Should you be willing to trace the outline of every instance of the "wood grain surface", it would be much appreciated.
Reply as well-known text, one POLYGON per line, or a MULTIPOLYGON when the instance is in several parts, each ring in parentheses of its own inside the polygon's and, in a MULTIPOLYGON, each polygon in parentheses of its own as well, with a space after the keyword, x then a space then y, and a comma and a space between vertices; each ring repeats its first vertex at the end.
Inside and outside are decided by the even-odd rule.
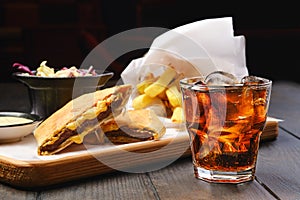
MULTIPOLYGON (((31 188, 45 187, 65 182, 103 174, 114 171, 122 171, 131 172, 148 171, 155 167, 160 165, 165 166, 175 159, 190 155, 189 142, 189 138, 187 134, 175 135, 177 137, 163 138, 158 141, 150 141, 133 143, 128 145, 118 145, 108 149, 100 149, 96 151, 85 150, 84 144, 79 145, 83 149, 76 154, 55 159, 48 159, 26 160, 18 160, 18 159, 0 155, 0 181, 18 187, 26 189, 31 188), (44 178, 39 178, 42 173, 44 178)), ((278 133, 278 121, 268 120, 261 138, 262 142, 276 139, 278 133)), ((73 151, 76 152, 78 145, 73 145, 73 151)), ((67 151, 73 152, 72 148, 67 151)), ((29 142, 32 140, 26 140, 29 142)))
MULTIPOLYGON (((0 199, 46 199, 51 200, 64 199, 68 200, 87 199, 149 199, 163 200, 168 199, 234 199, 252 200, 261 199, 272 199, 293 200, 300 199, 300 172, 299 167, 300 141, 299 132, 300 126, 299 119, 300 85, 292 82, 275 82, 273 85, 269 113, 271 116, 285 120, 279 123, 278 137, 274 140, 264 142, 260 144, 256 173, 256 179, 251 182, 237 185, 219 184, 212 184, 204 182, 194 178, 192 165, 190 156, 183 157, 178 159, 171 164, 163 168, 142 173, 112 172, 91 177, 62 183, 51 187, 32 189, 28 190, 11 186, 4 183, 0 184, 0 199)), ((40 174, 40 179, 42 179, 44 174, 40 174)))

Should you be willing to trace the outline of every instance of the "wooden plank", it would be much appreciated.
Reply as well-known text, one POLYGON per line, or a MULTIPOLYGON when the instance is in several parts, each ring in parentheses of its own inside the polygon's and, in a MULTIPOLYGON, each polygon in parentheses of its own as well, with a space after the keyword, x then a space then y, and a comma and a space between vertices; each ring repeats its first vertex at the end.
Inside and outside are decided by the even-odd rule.
POLYGON ((50 190, 44 190, 39 196, 40 199, 62 199, 66 200, 85 199, 126 199, 130 200, 139 199, 151 200, 155 199, 155 194, 149 178, 146 174, 136 174, 117 173, 113 174, 110 174, 99 176, 86 180, 73 182, 70 184, 59 185, 54 188, 50 190))
POLYGON ((17 199, 20 200, 37 199, 38 193, 39 192, 29 191, 25 191, 17 189, 14 188, 7 185, 1 184, 0 185, 0 199, 3 200, 17 199))
POLYGON ((284 120, 278 124, 284 129, 279 129, 279 134, 277 140, 269 143, 267 142, 260 145, 259 155, 258 159, 256 175, 258 180, 277 195, 281 199, 300 199, 300 159, 299 161, 300 153, 300 125, 299 111, 300 109, 300 88, 298 83, 282 81, 273 84, 269 113, 271 115, 284 120))
POLYGON ((138 199, 152 200, 155 199, 155 192, 149 178, 146 174, 138 174, 116 173, 111 173, 113 174, 108 174, 81 180, 56 185, 52 187, 34 190, 22 190, 18 188, 11 187, 0 183, 0 199, 16 199, 20 200, 31 199, 46 199, 50 200, 59 199, 71 200, 80 199, 138 199))
POLYGON ((273 83, 273 88, 271 94, 271 98, 270 103, 269 112, 271 116, 275 116, 283 120, 284 121, 280 122, 280 126, 296 135, 296 136, 300 137, 300 125, 299 127, 300 121, 299 113, 300 107, 300 84, 292 82, 280 81, 273 83))
POLYGON ((268 117, 266 123, 265 128, 264 128, 260 138, 261 143, 262 142, 275 140, 278 136, 278 131, 279 123, 277 119, 276 118, 268 117))
MULTIPOLYGON (((84 145, 73 145, 74 149, 68 149, 68 151, 75 154, 68 154, 64 157, 52 159, 42 159, 33 155, 28 157, 36 158, 36 160, 19 160, 11 155, 3 154, 7 156, 0 155, 0 181, 19 187, 30 188, 42 187, 93 176, 118 170, 130 172, 151 170, 150 167, 156 167, 156 165, 151 165, 151 163, 159 162, 165 166, 182 156, 185 153, 190 155, 189 146, 189 140, 187 132, 178 132, 170 130, 169 136, 158 141, 150 141, 134 143, 126 145, 112 146, 106 149, 99 146, 93 146, 99 149, 92 153, 86 150, 84 145), (44 179, 39 179, 42 174, 44 179), (129 152, 135 152, 136 154, 129 152), (144 164, 150 164, 147 166, 144 164), (147 154, 142 154, 147 152, 147 154)), ((15 149, 23 145, 23 148, 31 149, 30 153, 35 153, 37 147, 32 135, 19 143, 4 145, 0 149, 2 153, 8 152, 20 153, 20 149, 16 152, 15 149)), ((278 124, 273 121, 266 126, 268 131, 276 133, 278 124)))
POLYGON ((179 160, 171 165, 167 167, 160 170, 149 173, 151 180, 154 185, 160 199, 170 199, 174 200, 191 199, 209 199, 213 200, 226 199, 269 199, 276 199, 256 181, 255 181, 237 185, 227 184, 212 184, 195 178, 193 172, 192 162, 190 157, 187 158, 179 160))
MULTIPOLYGON (((160 161, 165 162, 172 158, 177 159, 188 149, 188 140, 186 134, 179 134, 176 138, 172 137, 167 138, 157 141, 149 141, 118 146, 114 146, 104 149, 99 146, 94 146, 99 148, 95 151, 82 149, 78 152, 70 151, 72 154, 66 154, 66 156, 58 157, 50 159, 45 158, 44 160, 40 157, 35 160, 20 160, 0 155, 0 181, 7 183, 13 186, 26 189, 42 187, 58 184, 64 182, 71 181, 119 170, 120 171, 136 171, 147 170, 147 168, 151 163, 160 161)), ((28 137, 27 140, 32 141, 34 137, 28 137)), ((77 151, 76 147, 85 147, 80 145, 78 146, 74 146, 77 151)), ((11 148, 8 144, 6 147, 11 148)), ((4 148, 0 151, 4 152, 4 148)), ((33 158, 37 158, 33 154, 33 158)))
POLYGON ((281 129, 277 140, 269 143, 264 143, 260 145, 257 167, 256 172, 257 180, 263 183, 267 187, 275 193, 281 199, 300 199, 300 158, 300 140, 284 131, 281 129))

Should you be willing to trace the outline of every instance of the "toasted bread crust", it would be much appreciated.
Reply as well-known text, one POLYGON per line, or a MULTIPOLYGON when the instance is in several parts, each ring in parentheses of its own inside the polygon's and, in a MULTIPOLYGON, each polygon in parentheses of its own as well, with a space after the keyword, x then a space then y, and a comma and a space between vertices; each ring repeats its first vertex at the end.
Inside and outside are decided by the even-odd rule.
MULTIPOLYGON (((40 147, 47 142, 51 141, 55 137, 59 137, 59 133, 64 129, 65 129, 67 124, 75 120, 83 114, 86 111, 94 106, 100 100, 109 99, 109 97, 114 94, 121 93, 124 98, 128 98, 129 94, 131 90, 131 85, 119 85, 121 86, 116 86, 97 91, 90 93, 82 95, 70 101, 46 119, 36 128, 34 132, 34 136, 37 142, 38 146, 38 154, 41 154, 40 147)), ((67 142, 68 146, 73 142, 67 142)), ((110 99, 112 101, 115 99, 110 99)), ((107 102, 110 103, 112 102, 107 102)), ((124 105, 119 105, 122 106, 124 105)))
MULTIPOLYGON (((122 131, 122 127, 126 127, 126 130, 138 130, 148 130, 149 134, 152 134, 154 140, 155 139, 156 140, 160 138, 165 134, 166 130, 165 126, 163 124, 152 110, 146 109, 141 109, 137 110, 128 110, 124 113, 120 115, 103 122, 101 125, 101 128, 104 133, 108 133, 116 131, 122 131)), ((124 137, 127 137, 125 136, 119 136, 120 142, 119 140, 120 143, 124 142, 124 137)), ((117 135, 114 139, 115 142, 118 142, 118 137, 117 135)))

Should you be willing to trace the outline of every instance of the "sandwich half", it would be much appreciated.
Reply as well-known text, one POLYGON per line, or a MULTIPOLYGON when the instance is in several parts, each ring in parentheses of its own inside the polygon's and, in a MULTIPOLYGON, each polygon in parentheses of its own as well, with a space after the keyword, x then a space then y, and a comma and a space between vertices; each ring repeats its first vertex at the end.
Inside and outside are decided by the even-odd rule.
POLYGON ((50 155, 55 154, 68 147, 73 143, 81 144, 86 135, 99 129, 99 125, 103 122, 120 114, 125 107, 126 103, 127 103, 132 91, 132 86, 128 84, 124 85, 119 85, 82 95, 70 101, 69 102, 46 119, 35 129, 34 136, 38 145, 38 150, 37 148, 38 155, 50 155))
POLYGON ((153 140, 157 140, 161 138, 165 134, 166 130, 165 126, 163 124, 157 116, 153 110, 145 109, 140 109, 138 110, 128 110, 121 114, 113 118, 108 119, 101 123, 100 128, 104 135, 105 140, 115 144, 121 144, 137 142, 144 141, 153 140))

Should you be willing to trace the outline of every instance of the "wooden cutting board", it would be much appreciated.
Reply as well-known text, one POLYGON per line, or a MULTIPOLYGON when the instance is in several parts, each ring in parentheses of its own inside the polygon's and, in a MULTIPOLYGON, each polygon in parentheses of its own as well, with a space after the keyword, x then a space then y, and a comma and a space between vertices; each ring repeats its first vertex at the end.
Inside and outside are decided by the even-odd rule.
MULTIPOLYGON (((36 151, 37 146, 33 134, 26 137, 20 142, 0 145, 0 181, 15 187, 23 189, 35 189, 89 177, 116 171, 132 172, 157 170, 170 164, 180 157, 189 156, 191 153, 189 147, 189 139, 188 134, 184 131, 180 131, 173 129, 168 129, 166 134, 160 141, 152 141, 140 142, 122 145, 109 145, 104 147, 97 145, 73 145, 68 150, 57 155, 43 157, 37 156, 36 151)), ((278 121, 272 118, 268 118, 265 128, 261 136, 261 142, 273 140, 277 138, 278 134, 278 121)))
POLYGON ((278 135, 279 131, 279 127, 278 123, 280 120, 270 117, 268 117, 268 119, 266 123, 266 125, 264 129, 260 138, 261 140, 261 142, 271 141, 276 139, 278 135))

